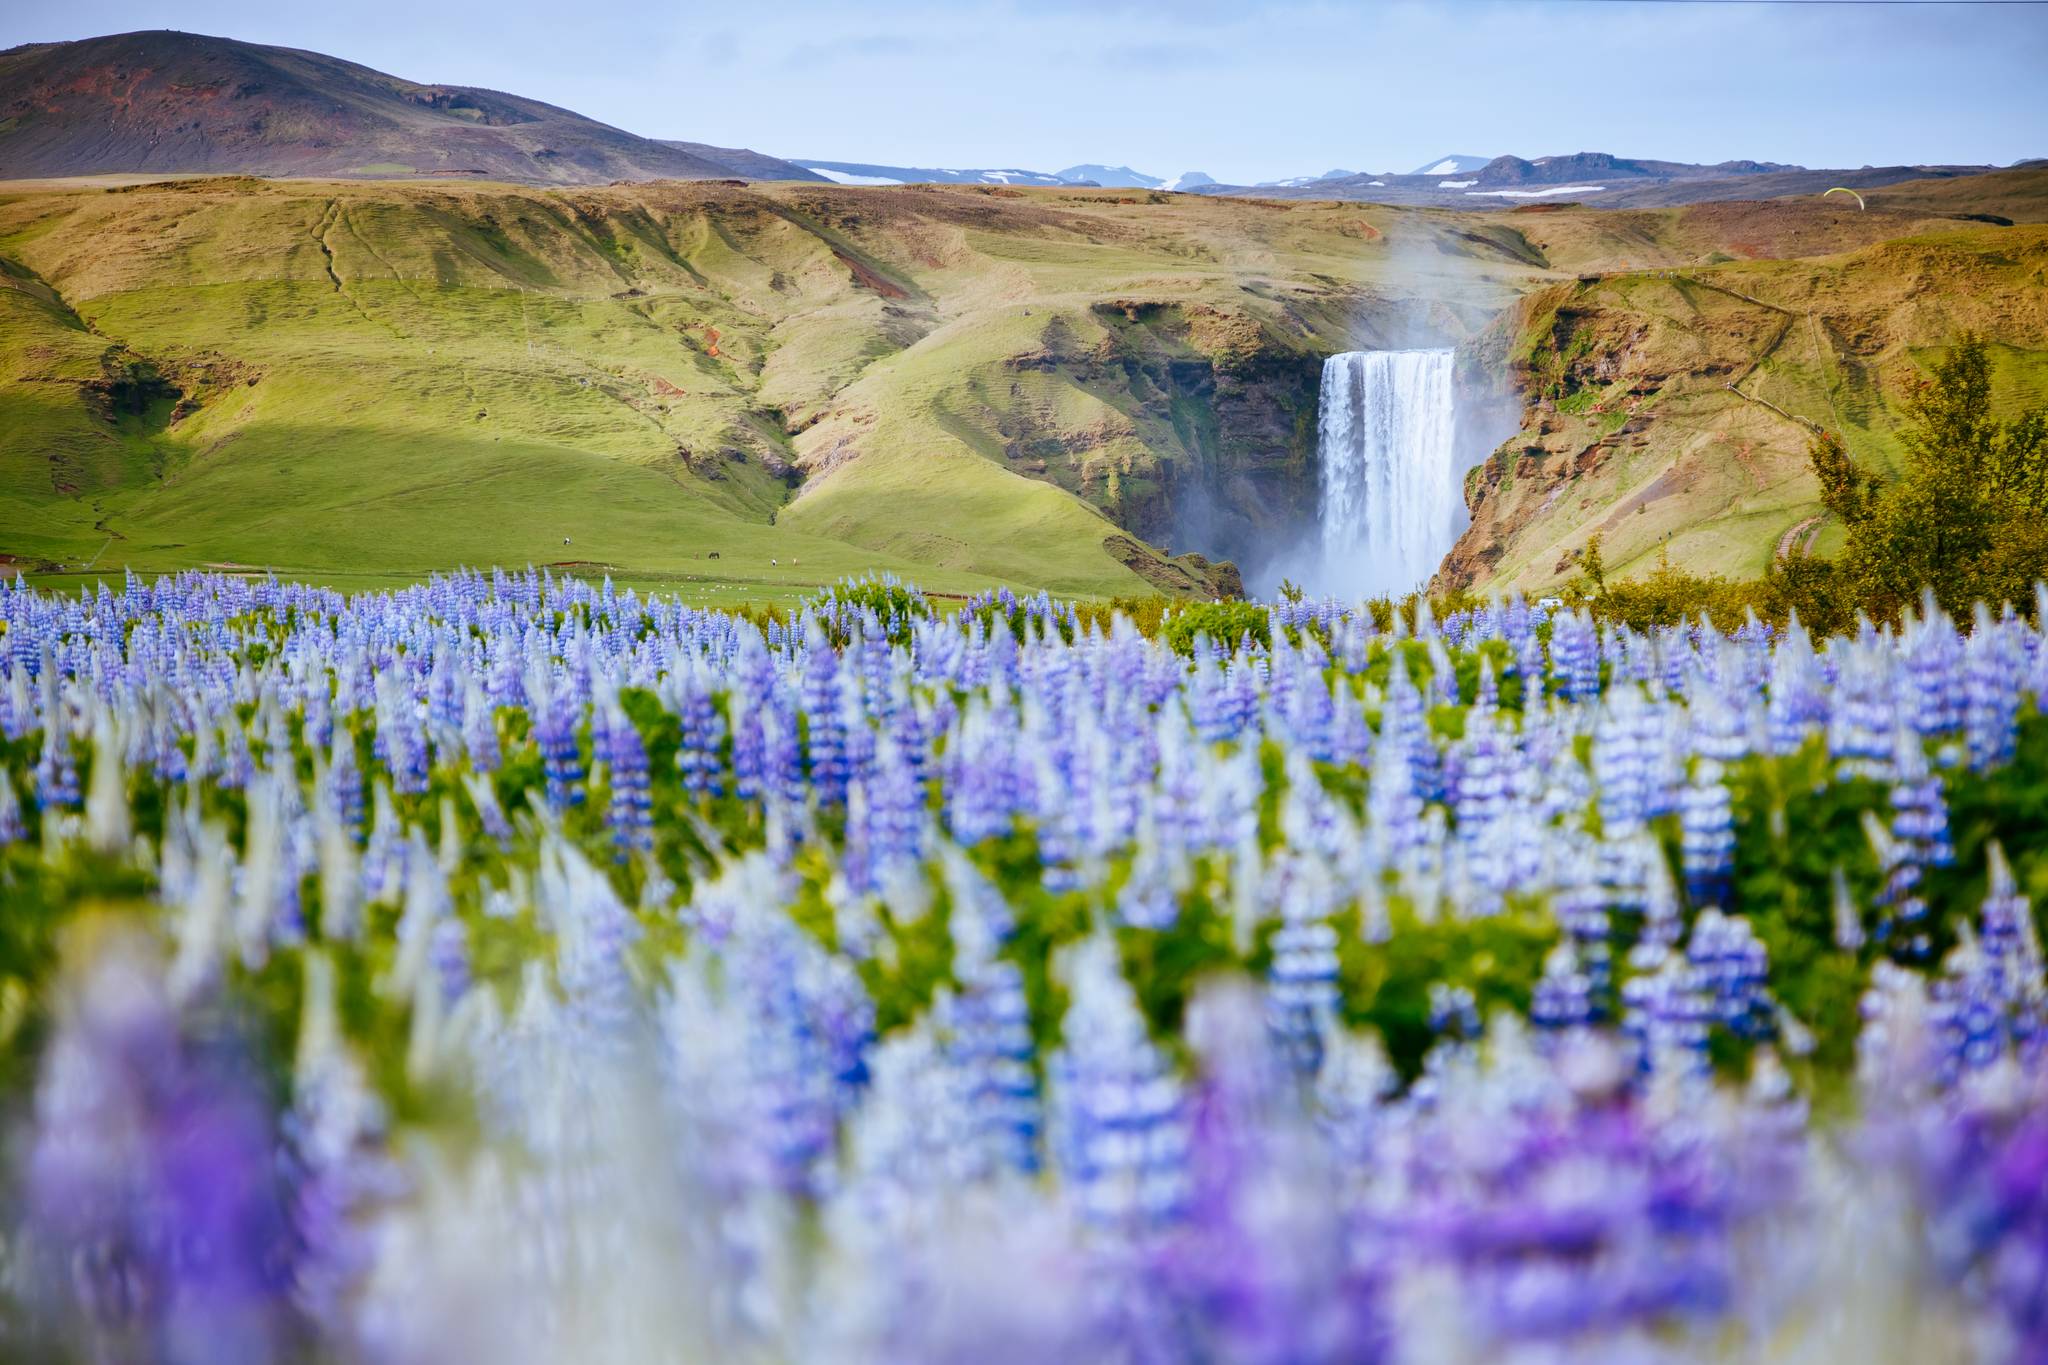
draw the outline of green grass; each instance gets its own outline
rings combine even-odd
[[[1178,387],[1172,366],[1306,364],[1334,350],[1385,343],[1417,317],[1449,336],[1476,330],[1517,293],[1625,259],[1691,261],[1749,225],[1675,210],[1630,215],[1577,210],[1505,225],[1497,215],[1178,197],[1137,206],[1085,194],[655,184],[575,191],[476,185],[201,180],[174,184],[0,189],[0,555],[65,574],[237,563],[338,583],[402,580],[460,563],[586,563],[723,602],[800,592],[853,571],[900,571],[943,593],[1001,582],[1097,598],[1149,588],[1105,543],[1185,465],[1275,458],[1234,445],[1212,406]],[[1757,371],[1788,404],[1841,403],[1855,448],[1881,456],[1893,441],[1878,362],[1838,353],[1802,361],[1792,334]],[[1720,559],[1755,557],[1733,532],[1798,509],[1797,487],[1747,488],[1717,471],[1629,519],[1645,536],[1609,561],[1646,553],[1649,533],[1699,521]],[[1689,364],[1682,338],[1745,311],[1727,297],[1629,276],[1598,297],[1653,319],[1657,344]],[[151,364],[186,390],[187,403],[108,421],[87,389],[135,361]],[[1632,493],[1593,482],[1589,511],[1547,518],[1515,562],[1532,566]],[[1711,440],[1724,413],[1704,392],[1655,400],[1681,447]],[[1719,268],[1755,291],[1814,289],[1830,267],[1762,261]],[[1313,453],[1299,412],[1276,414],[1292,461]],[[2028,344],[2016,344],[2006,367],[2038,388],[2048,381]],[[1616,463],[1641,482],[1672,461],[1662,446]],[[1942,231],[1920,253],[1953,255],[1972,234]]]

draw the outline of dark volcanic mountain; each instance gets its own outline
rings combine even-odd
[[[821,179],[797,166],[753,152],[644,138],[535,100],[476,88],[418,84],[321,54],[170,31],[149,31],[60,43],[26,45],[0,52],[0,179],[106,173],[242,173],[289,176],[437,175],[543,183],[589,184],[667,178]]]

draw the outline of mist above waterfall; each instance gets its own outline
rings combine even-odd
[[[1467,518],[1460,491],[1453,350],[1443,349],[1343,352],[1325,361],[1318,405],[1319,545],[1305,585],[1316,592],[1351,598],[1406,594],[1427,582],[1455,541]]]

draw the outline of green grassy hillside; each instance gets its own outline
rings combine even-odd
[[[1823,514],[1805,455],[1815,428],[1839,432],[1858,461],[1880,472],[1897,468],[1902,404],[1911,385],[1962,329],[1980,330],[1994,342],[1999,402],[2010,407],[2048,403],[2048,227],[2017,225],[1909,236],[1818,259],[1735,261],[1704,268],[1617,273],[1557,285],[1527,296],[1471,348],[1514,377],[1528,401],[1522,428],[1467,480],[1473,524],[1445,564],[1445,584],[1548,588],[1573,574],[1587,538],[1599,533],[1609,573],[1644,573],[1663,556],[1693,572],[1755,577],[1779,554],[1830,552],[1840,533]]]
[[[217,179],[151,185],[0,185],[0,555],[46,573],[227,563],[349,583],[410,576],[457,563],[576,563],[725,600],[787,593],[861,569],[898,570],[944,592],[1003,582],[1076,594],[1213,591],[1227,581],[1184,550],[1230,553],[1312,515],[1314,386],[1322,356],[1338,349],[1473,337],[1518,296],[1545,297],[1590,272],[1683,266],[1744,254],[1819,255],[1917,233],[1934,243],[2020,240],[1953,217],[1958,203],[1899,200],[1862,216],[1800,202],[1632,212],[1468,213],[1105,191],[646,184],[600,189]],[[1780,262],[1789,298],[1833,267]]]

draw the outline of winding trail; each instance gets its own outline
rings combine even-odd
[[[1818,514],[1803,519],[1786,530],[1777,543],[1774,559],[1780,562],[1791,559],[1795,552],[1802,559],[1810,554],[1813,539],[1817,535],[1823,516]]]
[[[1723,384],[1728,391],[1745,400],[1764,407],[1786,420],[1796,423],[1817,434],[1822,434],[1824,430],[1821,425],[1809,419],[1792,413],[1769,400],[1744,392],[1733,382]]]

